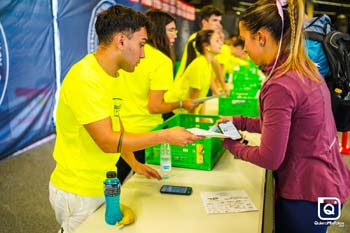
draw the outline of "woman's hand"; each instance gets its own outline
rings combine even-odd
[[[232,116],[220,116],[220,119],[217,120],[215,124],[217,125],[223,122],[226,122],[231,121],[232,123]]]
[[[194,103],[192,99],[185,99],[187,100],[183,100],[183,108],[190,112],[193,112],[194,111],[197,106],[198,108],[199,103]]]

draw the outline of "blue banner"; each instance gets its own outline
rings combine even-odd
[[[149,7],[141,5],[140,1],[121,0],[42,0],[24,1],[0,0],[0,160],[7,157],[29,145],[55,132],[54,119],[54,110],[61,83],[71,66],[88,53],[95,51],[98,43],[94,26],[98,13],[114,4],[121,4],[142,12],[146,11]],[[186,25],[189,30],[193,23],[177,17],[180,26]],[[180,44],[186,42],[179,40]]]
[[[131,7],[135,10],[142,11],[143,7],[137,3],[133,3],[127,0],[122,1],[114,0],[92,0],[88,1],[84,0],[58,0],[58,16],[59,34],[61,58],[61,82],[71,66],[88,53],[90,53],[96,50],[98,42],[94,27],[97,14],[115,4],[119,4]]]
[[[54,132],[54,128],[52,122],[52,114],[54,105],[55,83],[55,75],[53,37],[51,6],[50,1],[21,1],[1,0],[0,5],[0,106],[0,159],[4,158],[42,138]]]

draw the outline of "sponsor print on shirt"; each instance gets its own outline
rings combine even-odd
[[[115,117],[119,117],[120,109],[121,109],[122,99],[120,98],[113,98],[113,116]]]

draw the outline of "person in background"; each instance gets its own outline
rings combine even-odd
[[[228,57],[229,53],[229,50],[227,50],[227,46],[224,43],[225,39],[225,35],[223,29],[221,28],[222,29],[216,31],[218,34],[221,40],[222,44],[220,52],[214,58],[212,62],[213,71],[212,74],[212,79],[209,92],[208,91],[208,96],[215,95],[225,92],[228,97],[229,93],[230,95],[228,86],[226,85],[224,63]]]
[[[167,92],[166,92],[164,97],[166,102],[173,102],[188,98],[193,99],[202,98],[206,96],[210,87],[212,70],[212,61],[216,55],[220,52],[222,42],[219,35],[216,31],[208,29],[209,30],[202,30],[198,32],[195,39],[189,43],[185,69],[182,76],[176,78],[173,87]],[[202,104],[189,113],[202,113],[203,113],[203,109],[201,112]],[[175,109],[173,113],[188,113],[185,109]],[[200,53],[198,57],[196,51],[196,50]],[[196,49],[192,47],[195,43]]]
[[[232,39],[230,40],[234,41],[236,40],[239,39],[239,34],[233,33],[233,35],[232,33],[228,39]]]
[[[151,24],[151,28],[148,32],[148,40],[145,46],[145,58],[141,60],[133,72],[120,71],[120,83],[118,93],[123,101],[123,106],[120,111],[120,115],[122,119],[126,131],[135,133],[148,132],[163,122],[162,113],[167,113],[179,108],[183,108],[190,111],[197,106],[190,99],[186,100],[182,99],[178,101],[167,103],[164,102],[164,93],[173,85],[173,68],[174,56],[173,47],[177,34],[175,19],[172,15],[163,11],[153,9],[146,12],[146,15]],[[117,163],[118,178],[123,183],[131,169],[124,159],[120,158]],[[145,163],[145,150],[134,151],[136,159],[141,163]]]
[[[162,143],[169,143],[177,145],[185,145],[201,138],[190,133],[184,128],[176,127],[150,133],[136,134],[125,132],[119,116],[119,112],[121,105],[116,92],[119,80],[118,72],[121,68],[131,73],[144,55],[144,45],[147,40],[147,31],[150,24],[144,15],[129,8],[119,5],[114,5],[97,15],[95,27],[99,42],[97,51],[87,55],[71,67],[63,81],[58,102],[56,117],[56,131],[57,135],[53,154],[56,164],[50,178],[49,189],[49,198],[58,222],[61,226],[61,232],[70,233],[101,205],[104,201],[103,182],[106,176],[106,172],[116,170],[115,164],[121,155],[136,172],[150,178],[161,179],[159,173],[147,165],[137,162],[132,152],[147,147]]]
[[[220,54],[219,54],[215,57],[218,62],[221,66],[222,68],[223,76],[226,77],[233,73],[235,67],[244,66],[249,66],[249,63],[245,60],[244,43],[241,39],[236,39],[238,40],[234,41],[230,38],[226,39],[224,44],[222,45]]]
[[[200,12],[200,19],[199,19],[201,26],[201,30],[205,30],[210,29],[218,32],[218,33],[222,33],[222,26],[221,22],[223,13],[215,7],[211,5],[207,5],[202,8]],[[211,88],[213,89],[212,94],[218,94],[217,91],[221,87],[229,95],[229,91],[226,86],[221,67],[215,58],[212,61],[213,72],[214,71],[212,79]],[[185,46],[183,54],[181,60],[180,65],[177,71],[175,78],[176,79],[182,75],[185,69],[187,62],[187,49],[191,41],[193,42],[198,32],[194,32],[196,33],[191,34]],[[220,83],[218,84],[214,83],[216,79]],[[196,54],[199,55],[199,51],[196,51]],[[196,48],[196,44],[192,46]],[[223,35],[219,34],[219,35],[223,37]]]
[[[327,58],[324,52],[322,43],[318,41],[312,40],[306,38],[305,42],[307,50],[307,54],[310,58],[317,66],[319,71],[323,77],[324,79],[330,70]],[[330,32],[331,28],[330,27],[331,20],[330,19],[327,15],[323,15],[319,17],[315,18],[309,18],[305,13],[304,31],[311,31],[318,32],[323,34],[325,29],[326,33]]]
[[[305,53],[303,32],[304,0],[289,0],[285,6],[285,1],[263,0],[257,2],[250,6],[241,18],[239,23],[240,35],[245,42],[245,49],[254,63],[263,67],[268,76],[262,87],[259,98],[260,106],[260,118],[252,118],[240,116],[234,117],[223,117],[217,123],[230,120],[235,124],[238,129],[261,133],[261,141],[260,146],[253,146],[245,145],[238,141],[227,139],[223,140],[223,146],[236,156],[244,160],[273,171],[275,176],[277,197],[275,205],[275,233],[326,233],[330,222],[322,221],[318,216],[318,209],[323,212],[325,205],[330,204],[337,208],[338,203],[323,201],[318,197],[331,197],[328,201],[337,197],[342,204],[350,194],[350,171],[346,166],[339,152],[337,131],[332,113],[328,87],[312,61]]]
[[[244,50],[244,41],[242,39],[238,38],[234,40],[231,40],[231,42],[232,43],[228,42],[228,45],[230,45],[230,50],[232,55],[235,57],[245,60],[247,59],[247,55]]]

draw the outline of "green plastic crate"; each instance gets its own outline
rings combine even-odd
[[[240,67],[240,69],[233,72],[232,74],[233,80],[248,80],[246,79],[253,80],[259,80],[260,78],[256,68],[254,68]]]
[[[259,77],[255,78],[250,77],[245,74],[244,75],[238,76],[235,77],[232,82],[233,86],[233,88],[230,92],[230,96],[233,97],[237,95],[243,95],[247,96],[251,98],[256,98],[256,93],[261,89],[262,83]]]
[[[252,117],[256,117],[259,115],[258,102],[258,98],[248,97],[240,99],[239,99],[235,97],[220,97],[219,100],[219,115],[228,116],[238,116],[240,115]]]
[[[233,75],[233,77],[232,81],[235,82],[243,82],[248,81],[261,82],[260,79],[259,75],[250,73],[246,73],[238,72]]]
[[[257,94],[259,90],[260,89],[241,88],[234,88],[234,89],[230,91],[230,97],[240,99],[250,99],[259,97],[257,95]]]
[[[225,150],[222,146],[221,139],[217,138],[205,138],[194,143],[183,146],[177,146],[171,145],[172,162],[172,166],[179,167],[196,169],[203,170],[211,170],[222,155]],[[181,126],[185,128],[191,128],[195,127],[203,129],[209,129],[214,124],[219,117],[210,115],[181,114],[180,114],[177,114],[155,128],[154,130],[158,130],[177,126]],[[160,164],[160,145],[156,145],[145,150],[146,163],[151,164]]]

